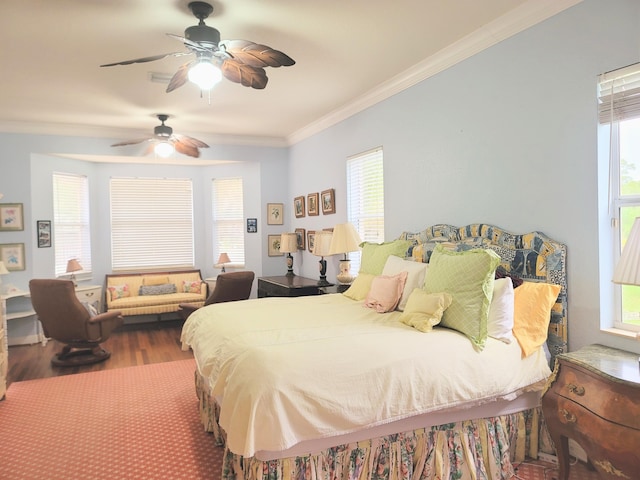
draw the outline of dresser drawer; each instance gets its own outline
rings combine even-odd
[[[543,398],[545,413],[553,423],[550,427],[556,435],[560,435],[575,440],[586,451],[592,464],[599,470],[603,470],[621,478],[635,478],[637,469],[640,464],[640,452],[637,447],[640,443],[640,431],[635,429],[613,423],[597,416],[580,404],[559,395],[552,393]]]
[[[625,425],[640,430],[640,415],[633,414],[637,408],[634,399],[637,395],[637,390],[623,384],[612,382],[588,370],[576,365],[565,363],[561,363],[557,379],[552,388],[554,392],[569,400],[574,401],[602,418],[618,424]]]

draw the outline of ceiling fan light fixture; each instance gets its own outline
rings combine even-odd
[[[167,141],[159,141],[154,147],[154,152],[159,156],[163,158],[167,158],[174,153],[175,149],[172,143]]]
[[[195,62],[197,63],[189,69],[188,76],[189,80],[197,85],[201,90],[206,91],[211,90],[222,78],[222,74],[219,68],[212,63],[211,59],[204,57]]]

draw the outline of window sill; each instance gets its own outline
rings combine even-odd
[[[610,334],[629,339],[633,340],[640,339],[640,332],[636,332],[622,329],[618,328],[610,327],[608,328],[601,328],[602,332]]]

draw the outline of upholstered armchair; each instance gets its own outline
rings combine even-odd
[[[71,280],[49,279],[34,279],[29,282],[32,305],[42,325],[45,336],[58,341],[64,344],[63,349],[52,358],[51,363],[55,366],[73,366],[91,364],[107,360],[111,354],[99,345],[108,339],[112,331],[123,323],[123,318],[119,311],[113,311],[99,314],[91,311],[91,307],[83,305],[76,296],[74,284]]]
[[[249,298],[255,275],[253,271],[239,271],[237,272],[220,273],[217,277],[213,291],[205,301],[204,306],[217,303],[245,300]],[[200,307],[190,304],[180,304],[180,310],[181,318],[186,319],[191,313]]]

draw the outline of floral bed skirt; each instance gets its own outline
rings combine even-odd
[[[265,461],[259,460],[254,457],[246,458],[225,449],[222,476],[223,480],[426,480],[458,480],[508,480],[514,476],[513,463],[522,462],[526,457],[537,458],[540,426],[542,422],[540,407],[517,413],[496,417],[468,420],[384,436],[373,439],[336,446],[315,454]],[[225,445],[225,434],[218,424],[219,407],[210,397],[196,371],[196,391],[199,399],[201,419],[206,430],[212,433],[219,445]]]

